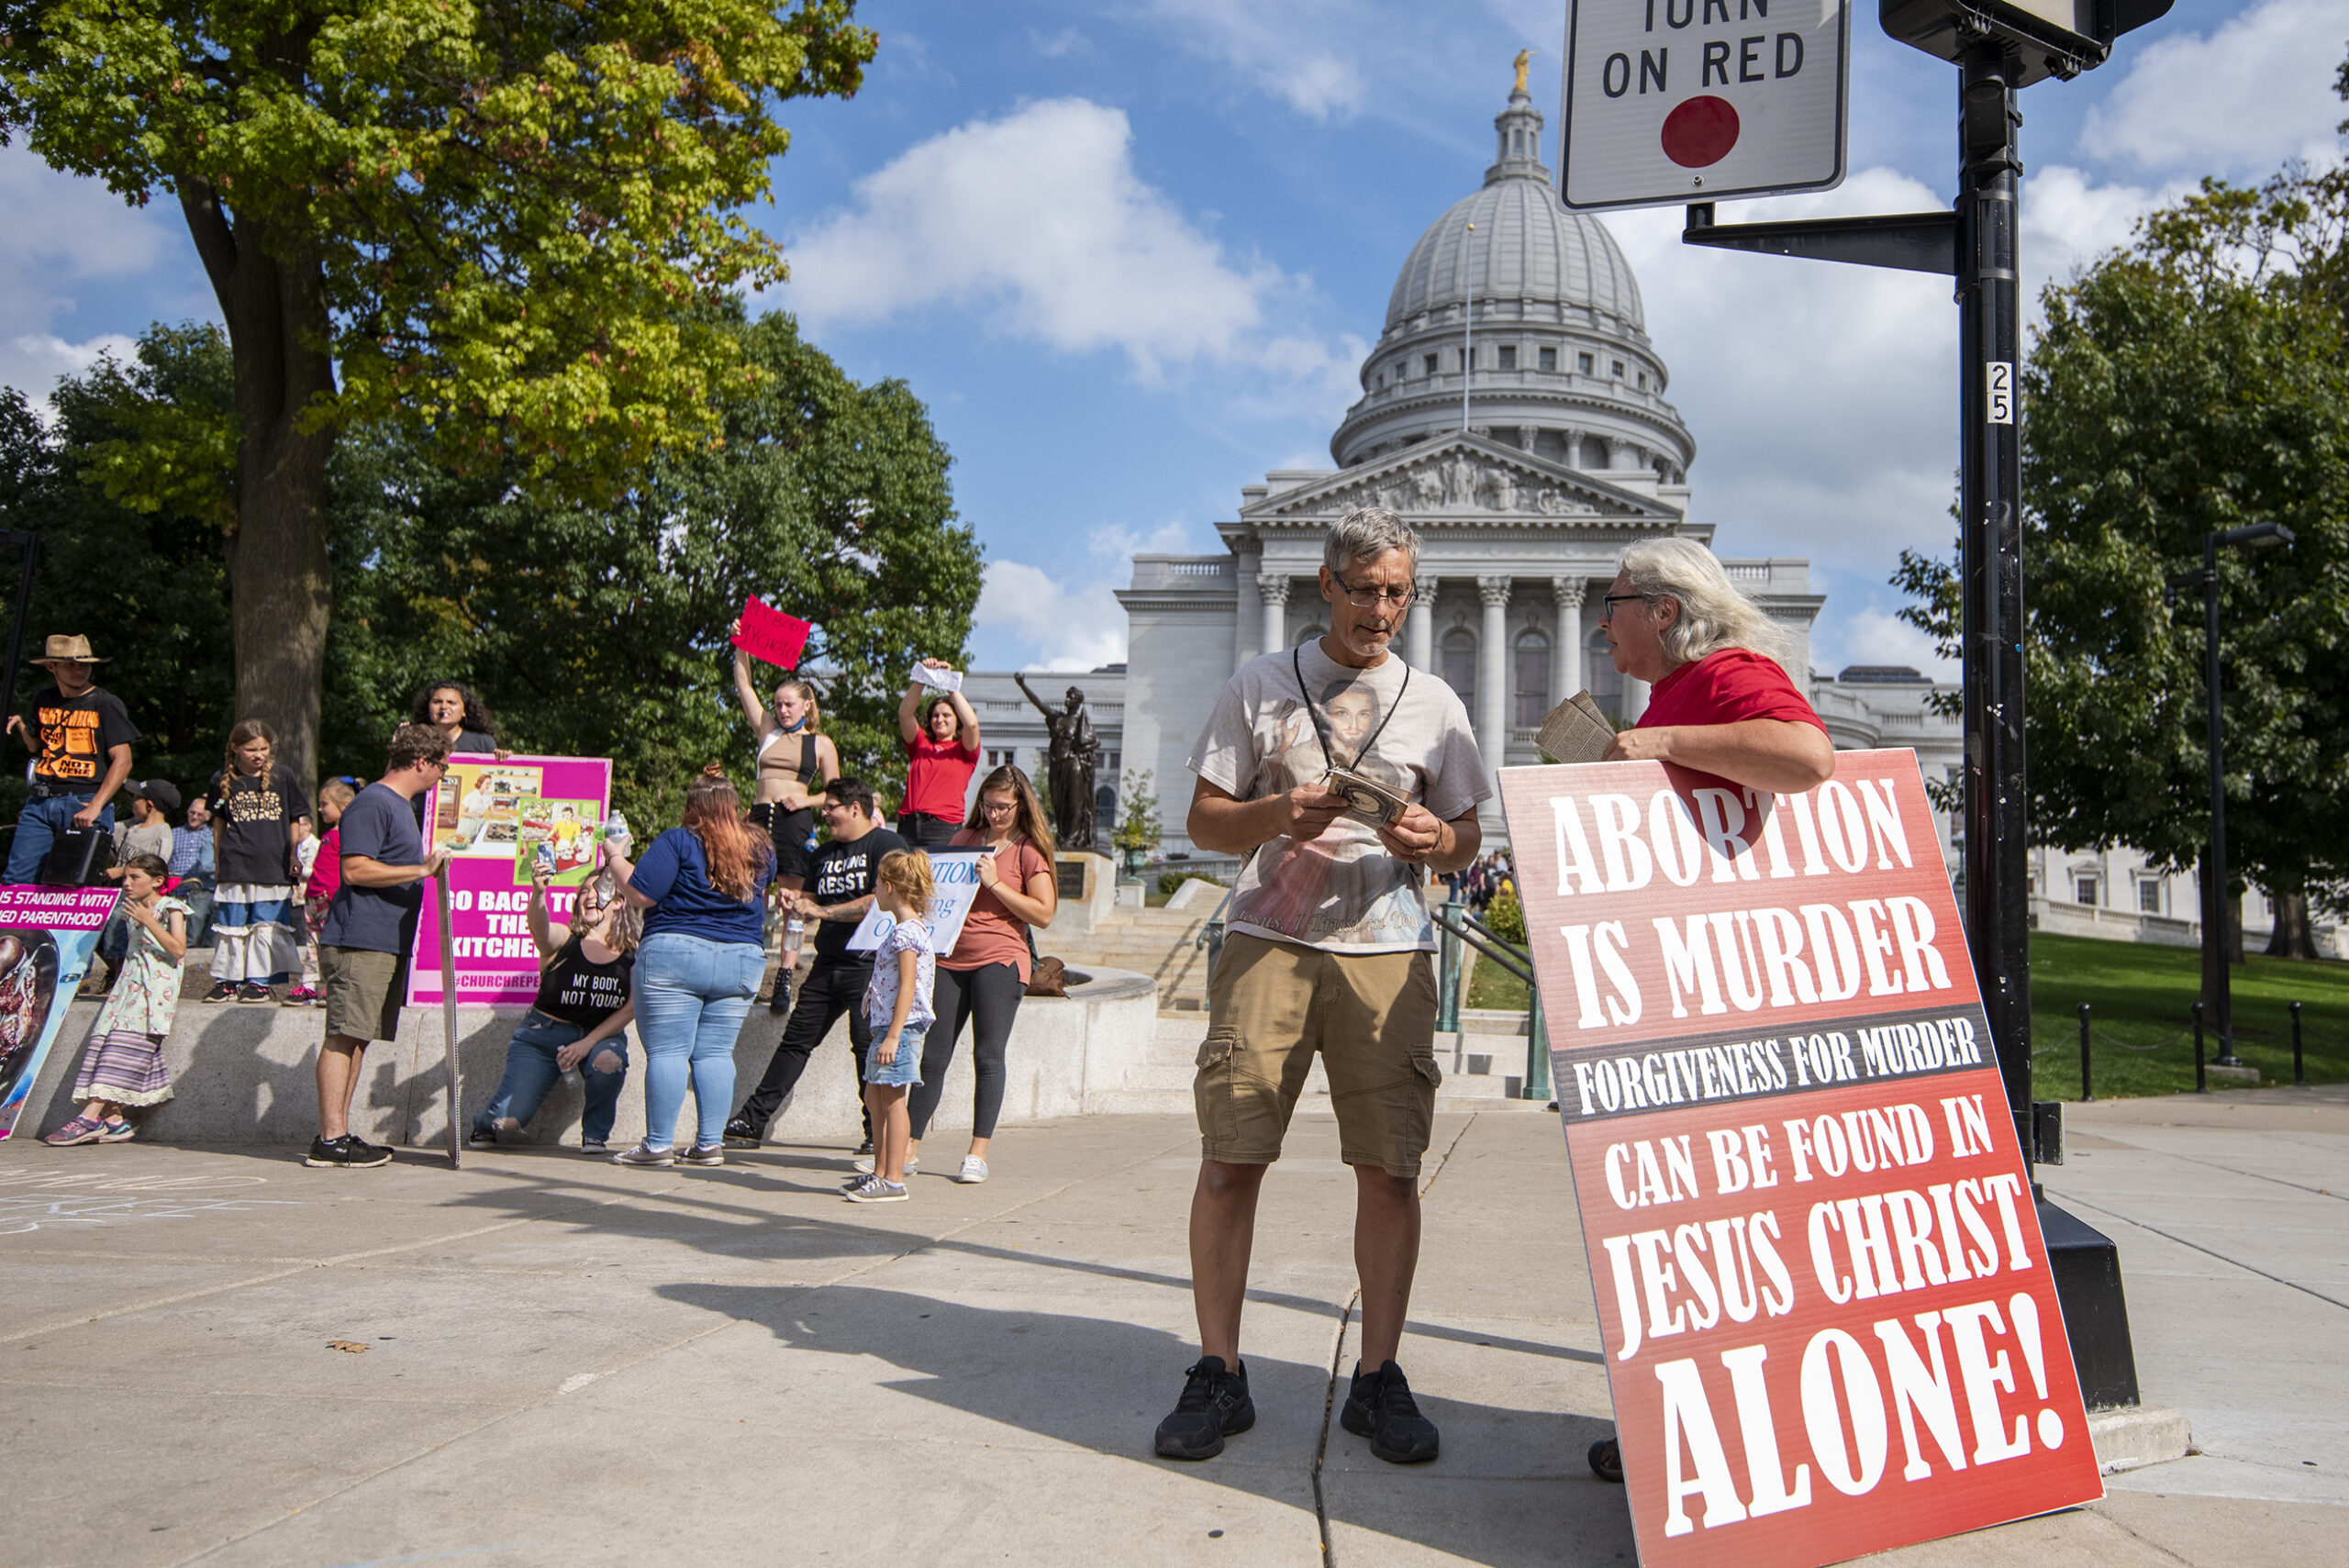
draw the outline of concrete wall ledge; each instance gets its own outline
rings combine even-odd
[[[175,1097],[143,1116],[140,1136],[164,1142],[306,1145],[315,1133],[315,1062],[325,1023],[321,1008],[199,1004],[184,1000],[167,1046]],[[1003,1123],[1013,1124],[1110,1110],[1114,1095],[1088,1091],[1120,1084],[1143,1064],[1156,1028],[1157,992],[1150,977],[1128,972],[1091,968],[1065,999],[1032,997],[1023,1002],[1009,1042]],[[396,1039],[367,1051],[351,1129],[371,1141],[404,1146],[439,1145],[448,1129],[444,1029],[439,1009],[406,1009]],[[843,1017],[818,1048],[774,1129],[778,1137],[853,1137],[859,1129],[860,1094]],[[16,1136],[28,1140],[68,1120],[77,1108],[70,1090],[98,1004],[73,1004],[27,1102]],[[496,1092],[519,1011],[462,1008],[458,1011],[460,1095],[466,1118]],[[755,1005],[736,1042],[737,1083],[729,1115],[764,1073],[785,1022]],[[578,1143],[584,1099],[575,1073],[556,1085],[520,1140],[534,1144]],[[933,1130],[952,1132],[971,1127],[974,1088],[967,1029],[948,1074]],[[613,1146],[633,1143],[645,1133],[641,1043],[630,1029],[629,1082],[622,1093]],[[676,1140],[694,1136],[690,1095]]]

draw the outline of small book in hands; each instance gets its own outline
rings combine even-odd
[[[1580,763],[1600,761],[1617,731],[1586,688],[1553,709],[1545,717],[1537,733],[1537,747],[1555,763]]]
[[[1372,778],[1343,768],[1332,769],[1324,782],[1327,789],[1344,797],[1348,804],[1347,817],[1375,828],[1391,827],[1398,823],[1410,803],[1407,797]]]

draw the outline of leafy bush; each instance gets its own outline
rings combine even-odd
[[[1482,917],[1485,925],[1494,935],[1507,941],[1521,946],[1525,945],[1527,939],[1523,910],[1512,883],[1504,883],[1488,905]]]

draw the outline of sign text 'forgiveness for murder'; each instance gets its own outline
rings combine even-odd
[[[1845,176],[1848,0],[1574,0],[1569,11],[1564,93],[1561,195],[1568,207],[1589,208],[1711,201],[1771,193],[1833,188]]]
[[[1775,796],[1651,762],[1503,770],[1501,782],[1602,1331],[1640,1555],[1647,1563],[1826,1563],[2094,1499],[2103,1492],[2047,1259],[1930,808],[1910,751],[1839,752],[1836,777],[1808,794]]]

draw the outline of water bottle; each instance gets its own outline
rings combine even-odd
[[[795,912],[789,916],[785,926],[783,952],[786,966],[796,965],[804,940],[805,922],[802,917]]]
[[[624,816],[620,811],[614,809],[607,817],[603,826],[604,841],[612,847],[624,852],[631,842],[631,835]]]

